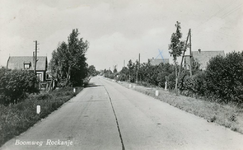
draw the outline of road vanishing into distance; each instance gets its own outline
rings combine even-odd
[[[77,95],[77,96],[66,103],[60,108],[19,136],[14,138],[6,143],[0,149],[6,150],[47,149],[57,149],[64,150],[68,149],[87,150],[177,150],[243,150],[243,135],[232,131],[226,128],[207,121],[201,118],[185,112],[158,100],[143,94],[101,77],[95,77],[90,80],[90,85]]]

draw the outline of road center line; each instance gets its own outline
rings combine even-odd
[[[119,134],[119,135],[121,142],[122,146],[122,150],[125,150],[125,147],[123,142],[122,135],[120,129],[118,120],[116,114],[112,101],[108,91],[105,86],[103,86],[106,91],[110,101],[112,108],[116,121],[117,127]]]

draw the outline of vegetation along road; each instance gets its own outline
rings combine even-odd
[[[243,148],[243,135],[232,131],[216,124],[210,123],[203,119],[185,112],[153,98],[127,88],[116,83],[108,80],[102,77],[95,77],[90,80],[90,85],[86,88],[74,98],[69,101],[56,111],[21,135],[5,143],[1,149],[5,150],[22,149],[83,149],[81,150],[103,149],[108,150],[125,149],[129,150],[134,149],[142,150],[140,149],[193,149],[222,150],[235,149],[239,150]]]

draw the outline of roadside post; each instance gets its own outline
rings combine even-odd
[[[159,91],[157,90],[156,89],[155,94],[156,97],[159,96]]]
[[[40,105],[37,105],[36,109],[36,113],[39,114],[40,114],[41,110],[41,109]]]
[[[165,90],[167,90],[167,80],[165,83]]]

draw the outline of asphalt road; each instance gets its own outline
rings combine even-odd
[[[198,150],[226,150],[243,149],[243,135],[240,134],[213,123],[209,123],[203,119],[175,108],[165,103],[145,95],[122,86],[116,83],[100,77],[91,78],[91,85],[85,89],[74,98],[69,101],[60,108],[41,121],[24,133],[17,137],[5,143],[1,149],[8,150],[45,149],[61,149],[94,150],[130,150],[134,149],[139,150],[164,150]]]

